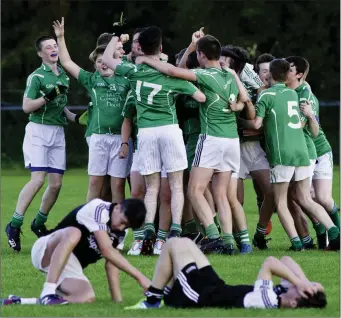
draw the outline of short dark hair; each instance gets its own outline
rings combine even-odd
[[[219,41],[214,37],[210,35],[205,35],[205,36],[198,40],[197,45],[196,47],[198,52],[202,52],[206,57],[209,60],[219,60],[221,53],[221,46]]]
[[[135,35],[135,34],[143,32],[146,28],[136,28],[133,33],[132,36],[133,38]]]
[[[298,300],[296,309],[297,308],[325,308],[327,304],[326,295],[324,292],[320,291],[319,291],[313,295],[307,298],[304,298],[302,297]]]
[[[259,64],[265,63],[269,63],[276,58],[272,55],[268,53],[263,53],[265,54],[261,54],[257,59],[255,63],[255,70],[258,74],[259,70]]]
[[[197,59],[197,55],[195,51],[193,52],[191,52],[188,56],[186,63],[186,67],[189,69],[194,69],[200,67],[200,65]]]
[[[95,63],[97,58],[99,55],[103,55],[104,52],[107,46],[106,43],[105,45],[101,45],[96,47],[94,51],[90,54],[89,59],[93,62]]]
[[[42,47],[42,42],[44,42],[44,41],[52,39],[54,40],[56,39],[52,36],[48,35],[43,35],[45,36],[42,36],[37,39],[36,39],[35,43],[35,47],[37,51],[41,51]]]
[[[155,26],[151,26],[142,31],[139,35],[139,36],[138,40],[141,47],[141,49],[145,55],[154,55],[159,53],[162,42],[162,33],[161,29]]]
[[[274,59],[274,60],[270,62],[270,68],[269,70],[274,80],[280,82],[285,82],[287,78],[288,73],[290,69],[290,64],[284,59]]]
[[[238,74],[241,73],[246,64],[249,60],[249,56],[246,50],[241,47],[229,45],[225,45],[227,46],[222,47],[221,54],[221,56],[229,57],[233,60],[230,64],[230,68],[231,68],[237,72]]]
[[[146,214],[146,208],[144,203],[142,200],[133,198],[123,200],[120,204],[121,208],[122,213],[123,212],[127,219],[129,224],[129,227],[133,229],[134,230],[140,228],[143,224],[145,220]]]
[[[108,45],[111,40],[113,36],[112,34],[108,33],[102,33],[97,39],[96,45],[97,47],[103,45]]]
[[[296,68],[297,74],[300,73],[304,74],[302,76],[303,78],[303,76],[308,69],[309,71],[309,64],[307,60],[302,57],[298,56],[291,56],[286,58],[286,61],[290,63],[290,64],[293,63]]]
[[[182,49],[179,53],[175,54],[175,59],[180,59],[180,61],[186,51],[187,49],[188,48],[183,48],[185,49]]]

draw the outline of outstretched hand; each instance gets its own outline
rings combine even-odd
[[[63,37],[64,35],[64,16],[63,18],[62,16],[61,21],[60,23],[59,20],[53,21],[53,25],[52,25],[54,29],[55,34],[57,38],[59,37]]]
[[[192,36],[192,43],[197,43],[197,41],[205,35],[203,29],[204,31],[204,27],[201,27],[199,31],[194,32]]]

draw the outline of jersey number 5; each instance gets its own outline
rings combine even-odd
[[[147,82],[143,82],[139,80],[138,80],[136,84],[136,95],[137,101],[141,102],[141,86],[151,88],[153,89],[147,98],[147,103],[148,105],[152,105],[153,103],[153,97],[162,89],[162,85],[155,84]]]
[[[297,123],[292,123],[291,120],[288,124],[289,127],[294,129],[298,129],[301,128],[301,122],[299,116],[298,107],[298,103],[295,101],[288,101],[288,114],[290,118],[295,117],[297,117]]]

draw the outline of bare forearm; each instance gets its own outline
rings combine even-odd
[[[116,49],[117,43],[119,39],[118,37],[114,36],[113,37],[107,46],[103,54],[102,58],[102,62],[107,65],[107,66],[113,70],[115,70],[117,65],[122,61],[119,59],[115,59],[114,57],[114,53]]]
[[[127,118],[125,118],[122,124],[121,130],[121,134],[122,142],[124,143],[128,143],[128,141],[131,135],[132,129],[132,121]]]
[[[196,44],[192,42],[191,43],[186,50],[182,58],[181,59],[179,64],[178,67],[183,68],[187,68],[186,64],[188,57],[192,52],[196,50]]]
[[[122,300],[119,279],[119,270],[109,262],[107,261],[105,266],[106,270],[107,278],[109,286],[111,297],[112,300],[116,302],[121,302]]]
[[[63,66],[68,62],[72,61],[66,46],[65,37],[63,36],[59,36],[61,37],[57,37],[57,41],[59,50],[59,58],[62,65]]]
[[[281,258],[281,262],[293,272],[297,277],[303,281],[308,282],[309,282],[309,280],[301,268],[292,258],[288,256],[285,256]]]
[[[239,101],[246,103],[249,99],[248,94],[244,86],[240,80],[237,74],[234,74],[234,77],[236,81],[237,85],[239,91],[238,100]]]
[[[35,111],[42,107],[42,106],[46,104],[46,102],[44,98],[42,97],[40,97],[34,100],[26,98],[24,98],[23,105],[23,111],[26,113],[30,113]]]
[[[252,102],[249,99],[246,103],[245,111],[246,119],[251,120],[255,119],[256,115],[256,111],[254,106]]]
[[[64,113],[65,113],[67,119],[72,122],[76,122],[75,121],[76,114],[72,112],[65,107],[64,109]]]
[[[315,117],[316,116],[313,116],[309,118],[308,117],[308,121],[309,129],[312,134],[314,138],[317,137],[317,136],[319,132],[319,125]]]

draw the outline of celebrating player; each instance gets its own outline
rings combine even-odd
[[[324,288],[318,283],[310,282],[299,265],[291,257],[285,256],[280,260],[274,257],[269,257],[263,262],[254,285],[227,285],[216,273],[205,256],[191,240],[184,238],[173,238],[166,243],[156,266],[152,282],[146,294],[147,299],[140,301],[137,305],[125,309],[146,309],[161,308],[163,301],[168,306],[179,308],[202,308],[206,307],[239,308],[249,308],[270,309],[315,307],[322,308],[327,304]],[[273,276],[281,277],[281,284],[275,286],[272,280]]]
[[[66,47],[64,35],[64,17],[61,22],[55,21],[53,25],[57,38],[60,49],[60,56],[61,62],[65,69],[85,87],[90,95],[94,109],[92,113],[92,133],[89,146],[89,158],[88,171],[90,178],[87,199],[89,201],[99,197],[104,183],[104,178],[107,174],[111,176],[112,202],[119,202],[123,200],[125,196],[125,179],[129,174],[131,163],[131,153],[124,159],[120,159],[119,156],[121,145],[121,127],[123,120],[121,114],[129,89],[129,84],[127,80],[122,77],[114,75],[114,72],[105,65],[102,60],[102,55],[106,46],[97,47],[93,54],[94,62],[96,66],[96,73],[88,72],[82,69],[72,61]],[[120,42],[115,53],[117,58],[121,58],[124,52],[122,42]]]
[[[9,246],[14,250],[19,252],[21,248],[20,233],[26,211],[35,196],[44,184],[46,175],[48,174],[48,186],[44,193],[38,213],[31,225],[31,230],[39,237],[46,234],[45,224],[49,213],[58,198],[66,165],[65,145],[64,126],[68,125],[64,112],[67,101],[67,95],[69,84],[69,78],[61,67],[57,65],[59,52],[58,46],[53,36],[42,36],[36,40],[35,46],[38,55],[42,60],[42,65],[28,77],[23,100],[23,111],[30,114],[23,144],[25,167],[31,170],[31,179],[24,187],[19,195],[14,215],[11,221],[6,227],[6,231]]]
[[[103,257],[106,259],[105,267],[111,295],[112,301],[123,301],[119,285],[119,269],[124,271],[136,280],[143,289],[147,289],[150,285],[150,281],[127,261],[116,248],[120,236],[124,235],[124,230],[129,227],[135,229],[142,225],[145,217],[146,211],[143,201],[136,199],[128,199],[116,204],[104,201],[100,199],[95,199],[86,204],[79,206],[72,211],[53,229],[49,235],[39,238],[34,244],[31,251],[32,263],[36,269],[47,274],[46,281],[40,296],[40,303],[44,305],[61,305],[69,303],[81,303],[92,302],[96,299],[93,289],[88,279],[82,271],[89,265],[96,262]]]

